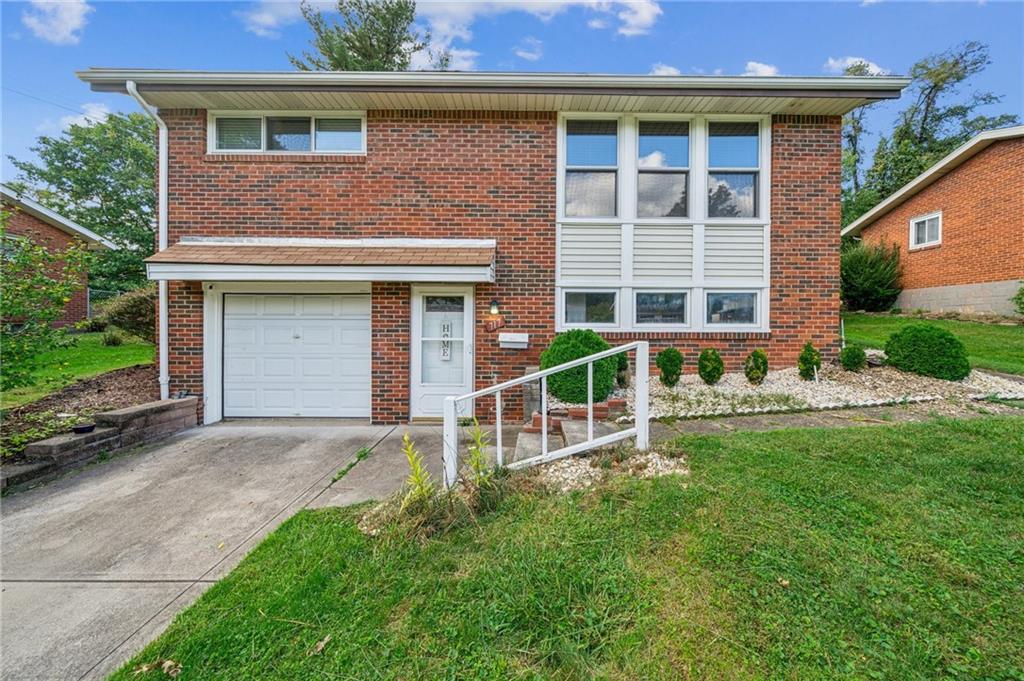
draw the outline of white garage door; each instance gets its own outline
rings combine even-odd
[[[268,295],[226,294],[224,300],[224,416],[280,416],[368,417],[370,413],[371,365],[370,297],[365,295]]]

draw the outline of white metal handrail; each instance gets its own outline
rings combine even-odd
[[[646,450],[649,444],[648,402],[649,398],[649,344],[645,341],[635,341],[463,395],[446,397],[443,406],[443,447],[444,485],[450,489],[457,480],[459,458],[457,408],[458,403],[495,394],[496,450],[497,465],[504,466],[504,452],[502,442],[502,391],[539,380],[541,397],[541,455],[510,464],[508,468],[521,468],[553,460],[606,445],[635,436],[637,449]],[[594,439],[593,406],[593,362],[634,350],[634,426]],[[587,439],[583,442],[548,452],[547,376],[584,365],[587,365]]]

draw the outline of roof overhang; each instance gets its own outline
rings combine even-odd
[[[76,74],[96,91],[127,93],[127,82],[133,82],[149,103],[159,108],[359,110],[386,109],[412,110],[417,109],[544,111],[659,112],[840,115],[865,104],[898,97],[910,80],[897,77],[784,77],[607,75],[570,73],[404,72],[213,72],[136,69],[92,68]]]
[[[844,236],[858,236],[864,228],[869,226],[889,212],[908,200],[928,186],[939,180],[993,144],[1002,140],[1024,137],[1024,125],[986,131],[980,133],[939,161],[913,180],[846,227],[840,232]]]
[[[147,275],[150,280],[205,281],[341,282],[346,281],[440,282],[474,283],[494,281],[495,240],[445,239],[375,239],[215,238],[188,237],[146,260]]]
[[[8,186],[0,184],[0,196],[6,202],[26,213],[59,230],[83,240],[90,250],[117,250],[118,246],[113,242],[23,195],[18,193]]]

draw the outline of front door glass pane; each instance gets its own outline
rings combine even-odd
[[[448,384],[463,385],[465,376],[464,332],[465,328],[465,296],[424,296],[421,333],[422,363],[421,380],[423,384]]]

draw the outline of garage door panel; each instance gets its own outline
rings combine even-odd
[[[369,416],[371,394],[369,297],[334,295],[230,295],[225,296],[224,363],[224,416]]]

